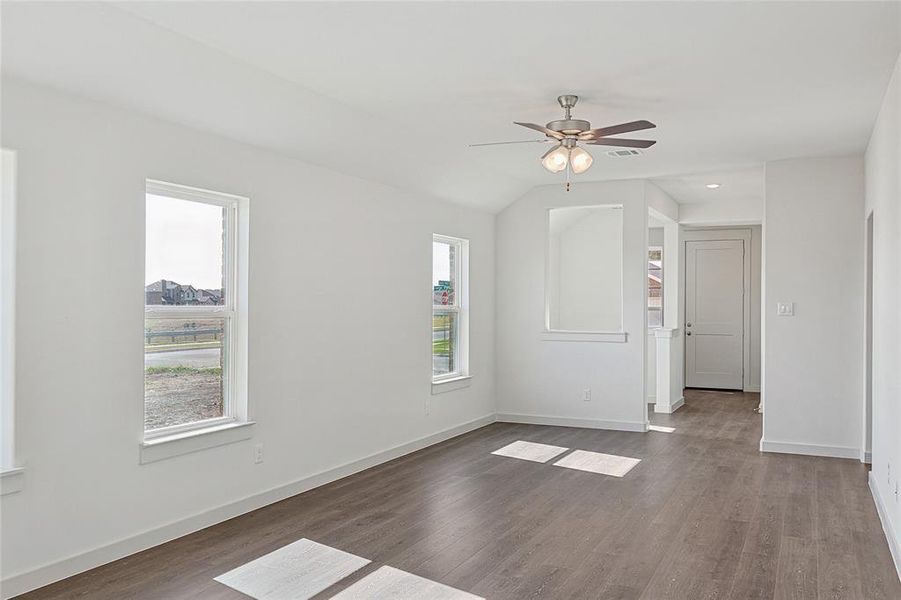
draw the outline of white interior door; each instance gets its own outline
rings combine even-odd
[[[718,241],[686,241],[686,286],[685,343],[686,387],[728,389],[743,389],[744,259],[744,240],[722,240]]]

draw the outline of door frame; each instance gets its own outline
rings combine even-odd
[[[750,344],[751,288],[751,242],[752,232],[750,228],[742,228],[694,229],[686,228],[683,233],[680,252],[681,263],[680,268],[681,273],[686,273],[687,241],[743,241],[743,305],[742,346],[743,350],[742,383],[742,391],[751,391]],[[685,312],[687,305],[685,298],[687,291],[687,285],[683,288],[682,309],[682,322],[685,322]],[[682,367],[687,369],[687,359]],[[687,381],[687,373],[684,373],[684,381]],[[683,339],[683,344],[687,343],[687,339]]]
[[[873,279],[875,263],[875,211],[871,209],[866,214],[864,223],[865,235],[864,272],[865,276],[864,287],[864,390],[862,441],[860,456],[860,462],[871,465],[873,418],[873,318],[874,298]]]

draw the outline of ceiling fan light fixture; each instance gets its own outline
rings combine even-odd
[[[593,158],[589,152],[579,146],[575,146],[570,152],[570,162],[571,168],[574,174],[581,174],[589,169],[593,162]]]
[[[557,173],[565,170],[569,161],[569,149],[562,146],[562,144],[558,144],[552,148],[541,157],[541,162],[545,169],[553,173]]]

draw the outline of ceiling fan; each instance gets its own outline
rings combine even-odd
[[[566,170],[566,190],[570,189],[569,174],[582,174],[591,166],[593,159],[590,153],[578,144],[641,148],[647,148],[654,145],[657,141],[608,137],[615,135],[654,128],[657,126],[645,119],[591,130],[590,121],[572,118],[571,112],[580,98],[575,95],[561,95],[557,99],[565,114],[563,119],[551,121],[544,126],[532,123],[514,122],[516,124],[545,134],[546,138],[537,140],[498,142],[471,144],[470,147],[522,143],[554,143],[556,144],[541,157],[541,163],[549,172],[556,173]]]

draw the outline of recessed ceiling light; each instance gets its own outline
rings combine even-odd
[[[720,187],[722,185],[718,183],[710,183],[705,186],[709,189],[716,189]]]

